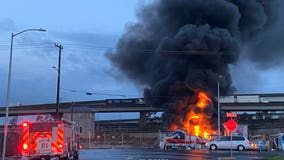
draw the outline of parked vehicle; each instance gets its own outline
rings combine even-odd
[[[280,150],[284,151],[284,133],[279,133],[277,134],[273,134],[269,136],[270,140],[270,149],[273,150]]]
[[[205,145],[211,150],[224,149],[230,149],[242,151],[247,150],[256,149],[256,147],[257,147],[255,143],[251,142],[246,138],[242,136],[221,136],[215,140],[211,141]]]
[[[181,130],[175,130],[168,136],[164,135],[159,139],[161,139],[160,146],[161,149],[179,149],[177,150],[184,149],[199,149],[206,145],[205,144],[207,140],[203,139],[203,138],[187,134],[185,131]]]
[[[256,140],[255,140],[250,141],[256,144],[256,150],[261,151],[268,151],[268,147],[269,148],[265,141],[258,139]]]

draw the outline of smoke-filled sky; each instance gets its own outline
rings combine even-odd
[[[117,96],[104,96],[100,95],[86,96],[84,92],[95,92],[127,95],[127,97],[143,97],[144,87],[158,85],[159,74],[151,78],[148,71],[159,73],[165,73],[167,69],[173,66],[188,66],[186,61],[179,60],[189,56],[185,54],[177,57],[170,52],[162,52],[172,50],[187,50],[191,51],[203,49],[213,51],[212,54],[218,54],[220,60],[226,62],[219,64],[209,61],[208,65],[218,68],[220,64],[222,69],[214,69],[227,77],[222,85],[223,89],[231,91],[235,88],[237,93],[284,93],[283,72],[283,27],[282,13],[278,13],[277,7],[282,7],[283,2],[274,5],[273,0],[263,0],[264,4],[259,4],[255,7],[255,0],[218,0],[202,1],[198,0],[186,1],[166,1],[159,5],[159,0],[153,0],[155,5],[143,6],[153,1],[121,0],[111,0],[69,1],[65,0],[59,1],[43,1],[39,2],[34,0],[22,1],[11,0],[2,2],[0,9],[0,106],[5,106],[7,80],[10,34],[31,28],[45,28],[48,32],[31,32],[22,34],[15,37],[13,62],[11,104],[22,103],[26,104],[47,103],[55,102],[57,73],[51,66],[57,66],[58,50],[52,43],[57,42],[62,44],[64,48],[62,54],[61,101],[72,101],[114,98],[124,98]],[[121,70],[111,64],[104,54],[110,48],[123,47],[126,43],[131,43],[132,47],[139,50],[143,53],[137,62],[143,62],[147,59],[147,66],[136,65],[136,59],[129,58],[126,68],[131,68],[138,72],[130,72],[119,74]],[[201,86],[208,81],[212,82],[209,86],[210,90],[214,93],[216,78],[206,80],[201,83],[193,79],[187,78],[186,82],[200,83]],[[216,76],[216,72],[201,74],[197,69],[189,73],[203,77],[209,75]],[[182,70],[172,70],[171,74],[178,73],[183,73]],[[249,16],[240,21],[241,13]],[[123,37],[127,37],[129,41],[118,41]],[[208,26],[204,23],[205,19],[211,21]],[[156,67],[167,64],[155,72]],[[261,5],[266,5],[265,11],[261,10]],[[199,44],[204,41],[209,42],[204,46]],[[128,52],[133,52],[128,48],[123,48]],[[190,25],[199,22],[198,26]],[[179,59],[171,63],[171,59]],[[236,6],[242,6],[242,11]],[[207,61],[205,55],[202,61]],[[165,57],[160,59],[161,53]],[[162,80],[160,84],[167,83]],[[192,10],[185,8],[190,6]],[[194,63],[199,64],[197,59]],[[110,51],[116,53],[115,49]],[[225,52],[215,52],[221,50]]]
[[[241,75],[245,72],[252,72],[252,68],[248,68],[250,62],[260,70],[265,71],[276,67],[282,63],[284,56],[282,52],[284,48],[281,44],[283,42],[281,22],[281,1],[277,0],[252,0],[248,1],[244,0],[192,0],[188,1],[182,0],[157,0],[152,3],[140,7],[137,13],[138,22],[128,26],[125,32],[121,37],[117,45],[118,50],[108,52],[107,56],[123,75],[125,75],[137,83],[148,86],[144,93],[147,96],[157,99],[157,97],[182,97],[191,96],[196,89],[200,89],[208,92],[212,97],[217,95],[216,85],[219,80],[221,95],[226,95],[234,93],[238,91],[232,80],[230,67],[239,64],[247,65],[247,67],[239,66],[234,68],[235,76]],[[166,98],[159,99],[162,103],[157,102],[157,106],[164,102]],[[242,83],[245,87],[246,84],[236,81],[235,83]]]
[[[221,95],[229,95],[237,92],[238,88],[233,83],[231,68],[232,65],[242,64],[248,66],[246,67],[241,66],[234,68],[235,76],[241,75],[245,72],[252,72],[252,69],[248,67],[252,62],[259,70],[267,70],[275,67],[283,62],[284,55],[283,54],[284,48],[282,44],[283,38],[281,34],[283,29],[279,26],[281,17],[282,9],[280,0],[174,0],[158,0],[140,7],[137,13],[137,22],[129,25],[117,43],[117,50],[107,52],[106,56],[112,63],[119,72],[138,84],[145,86],[144,95],[146,99],[146,103],[164,108],[165,112],[163,118],[170,128],[174,122],[180,129],[190,121],[185,121],[192,110],[197,115],[202,112],[208,113],[208,117],[214,117],[214,110],[211,105],[208,111],[201,109],[194,111],[196,101],[200,91],[204,91],[212,98],[217,96],[217,83],[220,82],[220,91]],[[246,86],[241,80],[234,83],[240,83]]]

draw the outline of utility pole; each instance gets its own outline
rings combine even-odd
[[[59,115],[59,108],[60,102],[59,104],[60,94],[60,79],[61,63],[61,52],[63,48],[63,46],[58,44],[59,43],[55,43],[55,47],[59,48],[59,53],[58,66],[57,70],[58,74],[57,85],[57,90],[56,105],[56,120],[61,120],[60,116]]]
[[[72,101],[71,112],[71,121],[73,121],[74,108],[75,102]]]

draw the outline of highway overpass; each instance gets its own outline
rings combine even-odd
[[[237,94],[229,96],[222,97],[220,98],[221,110],[224,111],[284,111],[284,94],[282,93],[280,94]]]
[[[63,113],[70,113],[72,110],[72,106],[74,111],[75,112],[89,112],[93,113],[112,112],[159,112],[164,110],[162,108],[146,106],[143,99],[141,98],[134,98],[132,99],[112,99],[102,100],[92,101],[72,102],[68,102],[62,103],[61,102],[59,111]],[[53,104],[41,104],[31,105],[13,106],[9,107],[9,115],[11,116],[28,115],[45,114],[49,114],[57,112],[56,111],[56,105],[55,103]],[[0,116],[5,116],[5,108],[4,106],[0,108]]]
[[[146,105],[143,98],[134,98],[130,99],[111,99],[91,101],[71,102],[60,103],[60,112],[71,112],[72,108],[77,108],[73,111],[78,112],[90,112],[94,113],[103,112],[159,112],[164,110],[158,107],[151,107]],[[220,105],[222,111],[284,111],[284,93],[282,94],[237,94],[220,98]],[[9,115],[13,116],[18,115],[25,115],[42,114],[55,113],[56,103],[52,104],[45,104],[29,105],[15,106],[11,106],[9,111]],[[0,108],[0,116],[5,116],[5,106]]]
[[[64,119],[72,119],[71,117],[81,125],[83,129],[82,136],[86,138],[90,135],[94,138],[96,125],[95,114],[105,112],[140,112],[139,125],[140,129],[145,127],[147,120],[147,112],[156,112],[163,111],[163,109],[158,107],[151,107],[146,105],[143,98],[134,98],[132,99],[110,99],[93,101],[73,102],[69,102],[61,103],[59,110],[63,115]],[[265,94],[243,95],[237,94],[239,95],[235,95],[223,97],[220,98],[221,110],[224,111],[284,111],[284,94]],[[54,114],[56,110],[56,104],[54,103],[52,104],[39,104],[33,105],[11,106],[9,112],[9,116],[33,115],[42,114]],[[0,116],[5,117],[5,105],[0,108]]]

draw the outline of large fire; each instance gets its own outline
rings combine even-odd
[[[204,111],[205,108],[211,105],[212,105],[212,100],[208,97],[206,93],[201,91],[200,93],[199,91],[197,96],[198,98],[197,102],[186,107],[188,111],[185,117],[180,119],[178,123],[175,123],[171,124],[170,129],[171,130],[181,129],[185,130],[188,134],[205,138],[209,139],[211,134],[216,133],[216,131],[212,129],[210,122],[211,117],[205,112]]]

